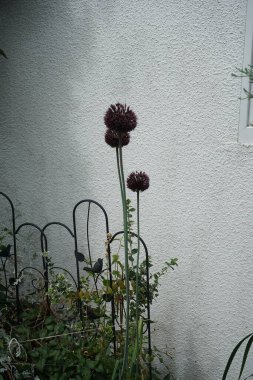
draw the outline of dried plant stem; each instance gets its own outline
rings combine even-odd
[[[50,339],[60,337],[72,335],[77,334],[85,333],[93,331],[96,331],[96,329],[87,329],[85,330],[80,330],[68,333],[67,333],[52,335],[44,337],[31,339],[20,341],[20,343],[23,343],[37,341],[35,342],[42,340]]]

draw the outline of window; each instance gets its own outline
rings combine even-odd
[[[248,98],[241,101],[240,119],[239,132],[239,142],[243,144],[249,145],[253,145],[253,98]],[[249,65],[253,65],[253,0],[248,0],[247,12],[246,31],[244,53],[244,57],[243,68],[249,68]],[[241,97],[245,99],[245,94],[244,89],[252,94],[253,90],[253,84],[248,77],[242,77],[242,86]]]

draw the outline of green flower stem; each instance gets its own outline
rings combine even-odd
[[[122,186],[122,181],[120,168],[119,155],[119,149],[120,148],[116,147],[116,154],[117,166],[119,181],[120,184],[121,198],[123,193]]]
[[[140,246],[140,208],[139,191],[137,191],[137,234],[138,238],[137,253],[136,272],[136,338],[137,354],[138,356],[139,350],[139,336],[138,332],[139,320],[139,266]],[[137,372],[138,374],[138,358],[136,364],[137,368],[136,374]]]
[[[124,230],[124,239],[125,261],[125,276],[126,298],[126,327],[125,337],[124,352],[123,363],[120,377],[122,378],[123,374],[128,372],[128,358],[129,336],[129,305],[130,301],[129,294],[129,276],[128,253],[128,242],[127,219],[126,195],[125,181],[124,178],[123,157],[122,152],[121,135],[119,141],[119,163],[118,168],[119,177],[121,188],[121,193],[123,210]]]
[[[137,379],[139,378],[138,367],[138,360],[140,348],[142,347],[143,331],[143,322],[142,318],[139,318],[139,319],[136,332],[136,336],[138,336],[138,344],[136,339],[132,356],[131,363],[131,367],[130,378],[133,379],[133,378]],[[136,367],[134,366],[136,363]],[[139,343],[139,348],[138,346]]]

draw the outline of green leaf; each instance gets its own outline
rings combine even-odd
[[[113,257],[112,264],[116,263],[119,259],[119,255],[118,254],[114,254]]]
[[[37,367],[39,371],[43,371],[45,364],[45,358],[43,357],[37,362],[36,367]]]
[[[53,323],[54,322],[54,318],[52,316],[48,316],[50,317],[46,318],[45,323],[47,325],[49,325]]]
[[[117,372],[119,365],[120,361],[119,363],[119,360],[116,360],[112,376],[111,380],[115,380]]]
[[[103,280],[103,284],[105,287],[110,286],[110,280],[104,279]]]
[[[160,363],[164,363],[164,361],[163,357],[159,355],[158,358]]]
[[[244,341],[250,337],[253,336],[253,334],[251,333],[245,337],[236,345],[231,354],[228,361],[223,374],[222,380],[225,380],[227,375],[232,362],[238,350]]]
[[[117,277],[121,277],[121,275],[119,271],[115,270],[114,271],[113,269],[112,274]]]
[[[90,369],[94,369],[96,367],[97,363],[96,361],[91,360],[87,360],[87,365]]]
[[[246,346],[243,358],[240,372],[238,380],[240,380],[241,376],[243,372],[244,368],[247,358],[248,354],[252,344],[253,340],[253,336],[251,336]]]
[[[99,373],[104,372],[104,369],[102,363],[98,363],[100,364],[96,367],[96,372],[101,372]]]

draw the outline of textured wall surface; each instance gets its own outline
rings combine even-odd
[[[74,204],[82,198],[89,197],[101,202],[109,213],[112,233],[122,228],[119,190],[116,175],[115,152],[104,143],[103,115],[109,105],[118,101],[129,104],[138,116],[138,127],[132,134],[131,144],[124,150],[126,174],[133,170],[146,170],[151,179],[151,187],[141,198],[141,229],[157,270],[169,257],[179,257],[179,268],[162,279],[161,296],[153,307],[153,318],[157,321],[154,336],[157,345],[163,348],[167,346],[173,357],[172,367],[177,380],[220,380],[228,356],[236,342],[252,330],[253,210],[253,148],[237,145],[239,110],[240,81],[231,77],[234,67],[242,65],[246,14],[246,0],[155,0],[123,1],[45,0],[1,0],[0,25],[1,46],[9,56],[9,60],[0,59],[1,109],[0,190],[6,192],[18,206],[21,213],[20,220],[30,220],[40,224],[53,219],[71,224],[71,211]]]

